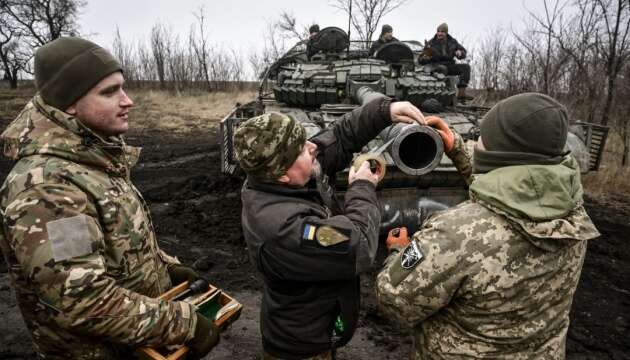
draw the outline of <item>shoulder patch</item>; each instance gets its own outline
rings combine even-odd
[[[323,225],[318,228],[316,232],[316,237],[319,244],[326,247],[338,244],[345,241],[349,240],[349,237],[338,230],[334,228],[329,226]]]
[[[59,262],[76,257],[87,255],[93,253],[91,244],[92,240],[88,227],[86,215],[81,214],[73,217],[65,218],[48,222],[46,226],[49,241],[51,245],[52,253],[55,262]]]
[[[314,240],[315,238],[315,233],[317,228],[315,225],[311,224],[305,224],[302,237],[305,240]]]
[[[411,241],[407,246],[403,252],[401,258],[401,267],[405,269],[412,269],[424,259],[424,256],[417,244],[416,241]]]

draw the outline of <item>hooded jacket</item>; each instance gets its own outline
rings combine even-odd
[[[0,245],[10,272],[20,308],[40,359],[108,359],[129,357],[132,348],[140,345],[181,344],[193,337],[196,319],[192,306],[182,302],[166,302],[154,298],[171,287],[166,265],[178,262],[159,249],[147,205],[130,180],[129,170],[138,159],[139,149],[127,146],[120,137],[102,138],[88,129],[75,118],[45,103],[37,95],[1,135],[5,145],[5,155],[17,161],[0,190],[0,207],[3,224]]]
[[[415,330],[416,359],[477,358],[525,359],[564,359],[566,338],[573,295],[577,286],[588,241],[600,235],[582,206],[582,190],[579,169],[574,159],[569,156],[562,163],[555,165],[528,165],[503,167],[475,177],[470,186],[470,200],[435,216],[414,236],[410,247],[418,246],[421,259],[411,266],[403,266],[404,257],[410,255],[408,250],[390,255],[386,266],[378,276],[378,300],[384,311]],[[450,156],[462,174],[470,175],[470,159],[459,138]]]

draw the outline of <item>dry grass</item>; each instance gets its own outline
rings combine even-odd
[[[130,126],[132,131],[139,131],[155,129],[164,130],[180,133],[187,133],[199,129],[211,129],[216,127],[219,121],[233,109],[237,103],[244,103],[254,100],[257,93],[253,91],[204,93],[197,95],[191,95],[177,96],[170,92],[151,90],[134,90],[129,92],[130,97],[134,100],[135,105],[130,114]]]
[[[614,193],[620,194],[621,193],[630,194],[630,167],[623,167],[621,163],[623,151],[623,142],[620,135],[611,129],[608,137],[599,171],[590,173],[583,177],[583,183],[587,192],[591,195],[596,197]]]

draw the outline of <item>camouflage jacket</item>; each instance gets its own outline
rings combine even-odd
[[[410,245],[401,252],[391,254],[377,279],[377,297],[383,311],[414,330],[416,359],[489,358],[512,359],[563,359],[572,298],[577,286],[588,240],[600,235],[582,206],[582,188],[576,162],[569,156],[562,164],[547,166],[514,166],[501,168],[483,175],[475,175],[470,187],[471,200],[436,215],[415,234]],[[456,149],[449,155],[461,172],[470,175],[470,158],[458,138]]]
[[[121,138],[102,139],[71,116],[45,104],[36,96],[2,134],[6,155],[17,161],[0,190],[3,227],[0,243],[16,292],[19,305],[39,356],[46,359],[102,359],[127,357],[131,346],[162,344],[182,344],[193,336],[196,318],[190,304],[162,301],[154,298],[172,286],[167,271],[167,264],[178,262],[158,249],[147,206],[130,179],[129,169],[137,160],[139,149],[126,146]]]

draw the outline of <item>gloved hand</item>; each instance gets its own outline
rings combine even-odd
[[[399,250],[407,246],[410,242],[408,238],[408,231],[406,227],[402,227],[400,228],[395,228],[389,231],[386,241],[386,245],[388,250],[397,249]]]
[[[192,351],[192,355],[196,358],[201,358],[208,354],[212,348],[218,344],[219,340],[219,329],[214,323],[203,315],[197,314],[197,323],[195,329],[194,337],[187,344]]]
[[[443,141],[446,153],[448,154],[453,148],[455,140],[454,135],[448,126],[448,124],[442,119],[436,116],[429,116],[425,118],[426,122],[428,126],[435,127]]]
[[[181,282],[188,281],[190,285],[191,283],[200,278],[199,274],[192,269],[183,265],[177,264],[172,264],[168,266],[168,273],[172,284],[176,285],[183,283]]]

